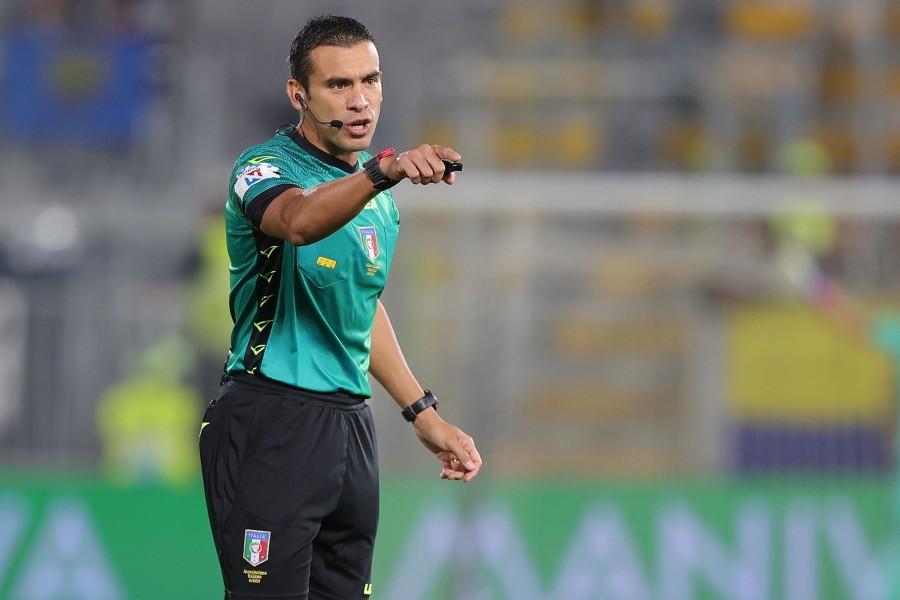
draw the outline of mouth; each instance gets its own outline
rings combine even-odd
[[[348,130],[351,135],[358,136],[362,136],[368,133],[371,126],[372,120],[367,118],[359,119],[345,123],[344,128]]]

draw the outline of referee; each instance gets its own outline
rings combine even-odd
[[[300,117],[299,125],[281,128],[272,139],[246,150],[235,163],[225,213],[231,278],[230,307],[234,325],[222,386],[204,415],[199,444],[208,515],[224,581],[226,599],[348,600],[372,595],[371,564],[378,517],[378,471],[373,420],[367,400],[372,394],[366,374],[371,373],[391,395],[425,447],[442,463],[442,479],[471,481],[483,464],[472,438],[439,416],[435,396],[421,387],[407,365],[380,297],[386,282],[399,229],[399,216],[389,188],[406,179],[417,185],[455,182],[445,162],[461,160],[454,150],[427,143],[396,155],[390,150],[367,154],[382,104],[382,77],[374,39],[364,25],[347,17],[325,16],[309,20],[292,43],[287,95]]]

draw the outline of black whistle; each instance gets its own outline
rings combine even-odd
[[[442,163],[444,164],[445,169],[445,173],[456,172],[463,170],[463,163],[459,162],[452,162],[446,159],[442,159]]]

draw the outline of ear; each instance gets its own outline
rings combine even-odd
[[[295,108],[299,110],[306,110],[306,103],[302,93],[302,87],[297,80],[292,79],[287,82],[286,89],[287,94]]]

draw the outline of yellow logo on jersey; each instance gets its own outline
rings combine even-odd
[[[258,331],[262,332],[268,325],[269,324],[273,322],[273,320],[264,320],[266,321],[254,322],[253,324],[257,329]]]
[[[326,258],[321,256],[317,258],[316,264],[330,269],[334,269],[336,265],[336,261],[332,259]]]

